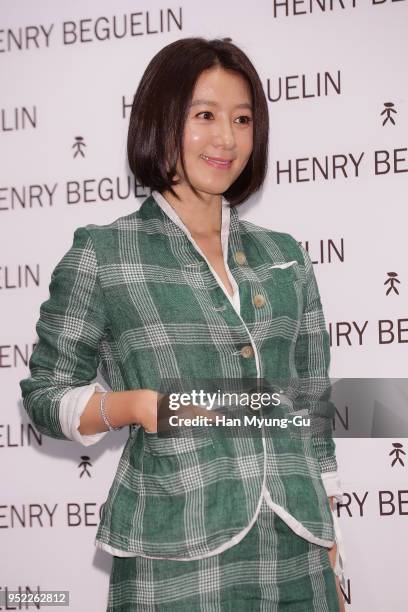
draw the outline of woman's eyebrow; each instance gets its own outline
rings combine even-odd
[[[190,107],[198,105],[200,105],[219,106],[217,102],[209,100],[201,99],[196,99],[191,102]],[[246,108],[250,110],[252,110],[252,108],[251,104],[244,102],[246,103],[241,103],[236,105],[234,108]]]

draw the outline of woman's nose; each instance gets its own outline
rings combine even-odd
[[[220,120],[215,127],[215,137],[217,144],[221,144],[227,148],[232,148],[235,144],[235,137],[233,129],[229,121],[225,120],[224,122]]]

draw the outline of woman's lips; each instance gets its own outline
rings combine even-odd
[[[201,155],[200,157],[208,164],[213,167],[220,169],[224,169],[225,170],[230,168],[232,164],[232,160],[226,161],[222,161],[218,160],[205,156]]]

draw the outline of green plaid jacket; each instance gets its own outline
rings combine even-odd
[[[75,230],[73,244],[54,269],[51,278],[49,299],[42,303],[36,329],[39,339],[30,358],[30,376],[20,381],[24,407],[39,432],[58,439],[67,439],[61,429],[58,410],[62,396],[68,391],[94,380],[98,369],[113,391],[147,388],[159,390],[162,379],[212,379],[297,380],[293,400],[281,409],[293,414],[318,415],[326,431],[303,437],[290,427],[286,435],[276,435],[266,427],[250,436],[226,437],[208,427],[199,435],[165,439],[136,425],[129,426],[129,435],[103,510],[96,538],[99,545],[137,555],[181,559],[205,557],[235,538],[255,517],[263,489],[267,488],[271,499],[315,537],[334,542],[333,518],[321,474],[336,471],[335,445],[330,431],[335,406],[329,401],[321,401],[328,381],[329,342],[318,288],[308,253],[291,235],[266,229],[239,218],[236,208],[231,207],[228,246],[228,265],[239,287],[241,315],[236,312],[206,263],[184,232],[165,214],[151,194],[137,210],[106,225],[90,224]]]

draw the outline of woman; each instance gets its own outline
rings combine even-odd
[[[135,177],[152,191],[139,210],[103,226],[91,225],[76,229],[73,244],[52,273],[49,299],[42,304],[37,329],[39,340],[30,360],[31,378],[20,381],[26,410],[41,433],[63,439],[75,439],[84,444],[94,444],[110,430],[130,425],[130,433],[104,507],[95,544],[113,555],[108,611],[152,610],[171,611],[284,610],[288,612],[337,611],[342,604],[338,581],[333,571],[336,553],[332,496],[340,495],[330,426],[334,406],[325,400],[330,349],[318,290],[309,256],[293,237],[238,219],[237,206],[260,188],[266,175],[268,134],[267,104],[259,77],[247,56],[228,40],[186,38],[165,46],[150,62],[136,91],[129,125],[128,158]],[[251,428],[251,435],[221,435],[214,427],[204,426],[180,437],[158,433],[158,401],[172,389],[186,389],[195,382],[217,381],[216,386],[245,382],[298,380],[278,390],[284,400],[274,415],[312,415],[323,424],[325,432],[300,437],[292,426],[286,435]],[[98,366],[111,391],[94,382]],[[194,414],[204,415],[206,408],[193,406]]]

